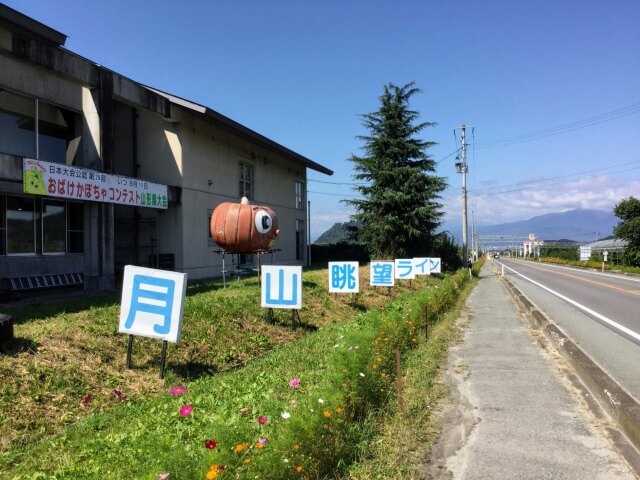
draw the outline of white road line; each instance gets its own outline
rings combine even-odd
[[[546,266],[554,268],[569,270],[575,272],[607,277],[613,279],[617,279],[627,281],[636,282],[640,282],[640,278],[635,278],[618,274],[606,273],[598,272],[586,269],[568,267],[549,263],[542,262],[536,265],[542,266]],[[510,260],[512,261],[523,262],[522,260]]]
[[[545,286],[538,282],[533,280],[502,263],[496,262],[528,281],[536,285],[563,300],[578,308],[599,319],[614,328],[639,341],[640,341],[640,334],[616,322],[565,296]]]

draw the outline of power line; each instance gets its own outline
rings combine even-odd
[[[532,187],[536,186],[536,184],[542,184],[556,180],[579,176],[624,167],[632,165],[640,164],[640,161],[632,161],[600,168],[551,177],[543,178],[536,180],[525,181],[508,184],[496,185],[489,187],[481,188],[476,191],[485,192],[492,190],[517,186],[521,188]],[[622,173],[627,171],[634,170],[640,167],[635,167],[630,169],[626,169],[616,172],[608,172],[611,173]],[[583,178],[590,178],[594,175],[590,175]],[[554,182],[556,185],[558,182]]]
[[[325,184],[334,185],[345,185],[349,186],[354,185],[364,185],[362,186],[368,185],[368,183],[356,182],[335,182],[323,180],[319,180],[308,178],[307,181],[309,182]],[[436,165],[437,164],[445,160],[458,153],[461,149],[457,149],[452,152],[436,161]],[[314,192],[317,193],[319,192]]]
[[[481,142],[476,143],[477,149],[485,149],[501,147],[523,142],[535,140],[576,130],[611,121],[627,116],[640,113],[640,102],[639,102],[615,110],[590,117],[549,128],[509,137]]]

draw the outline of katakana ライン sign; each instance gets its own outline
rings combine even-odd
[[[162,209],[168,209],[168,191],[167,186],[146,181],[141,179],[107,174],[102,172],[61,164],[24,158],[23,163],[23,192],[31,194],[64,198],[68,199],[92,201]]]
[[[160,339],[175,343],[179,340],[182,324],[184,299],[186,291],[187,274],[127,265],[124,271],[119,327],[119,332],[122,333]]]
[[[414,264],[413,259],[395,259],[395,279],[414,279],[416,273],[414,269]]]
[[[429,275],[430,273],[429,262],[429,258],[423,257],[413,258],[414,271],[416,275]]]
[[[429,258],[429,271],[431,274],[436,273],[441,273],[441,258],[437,257],[433,257]]]
[[[266,308],[295,309],[302,309],[302,266],[286,266],[264,265],[261,270],[261,307]]]
[[[394,286],[394,261],[372,261],[370,264],[370,285],[373,286],[388,286],[386,287]]]
[[[328,266],[329,272],[329,292],[334,293],[355,293],[359,292],[359,263],[356,261],[347,261],[343,262],[329,262]]]

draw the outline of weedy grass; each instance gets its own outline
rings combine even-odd
[[[399,411],[397,402],[390,402],[387,406],[368,421],[375,422],[378,428],[355,462],[348,469],[348,473],[343,476],[342,480],[417,480],[425,478],[425,466],[431,450],[440,433],[440,417],[438,413],[441,403],[448,394],[448,387],[441,382],[442,368],[445,364],[449,348],[460,340],[460,330],[456,323],[464,306],[464,302],[474,283],[467,283],[461,290],[460,295],[451,309],[442,315],[429,331],[428,339],[421,337],[417,348],[407,353],[403,362],[404,412]]]
[[[157,378],[160,342],[137,338],[133,354],[135,369],[124,368],[126,337],[117,334],[118,303],[113,298],[82,306],[48,305],[15,310],[17,343],[0,357],[0,374],[5,381],[0,387],[2,454],[0,468],[12,479],[113,478],[156,478],[157,473],[170,473],[172,478],[321,478],[346,469],[374,430],[366,420],[393,397],[393,349],[407,350],[415,346],[424,303],[440,310],[450,307],[467,278],[466,271],[440,280],[428,277],[383,293],[368,287],[367,269],[361,269],[362,293],[352,297],[327,294],[327,270],[304,272],[304,307],[300,313],[305,328],[293,328],[288,316],[279,311],[274,325],[268,324],[259,306],[259,286],[256,279],[245,280],[220,290],[215,284],[190,287],[185,313],[182,342],[170,348],[166,384]],[[186,391],[168,392],[171,386],[186,386]],[[299,386],[288,385],[293,379],[300,379]]]

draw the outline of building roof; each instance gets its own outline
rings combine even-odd
[[[44,40],[57,46],[62,46],[66,43],[67,36],[51,28],[46,25],[19,12],[9,7],[4,4],[0,3],[0,19],[7,21],[32,34]]]
[[[207,107],[148,86],[143,87],[167,99],[172,103],[201,114],[227,130],[250,140],[268,149],[302,164],[306,167],[311,169],[329,175],[333,175],[333,171],[295,152],[260,134]]]
[[[620,250],[624,250],[626,247],[628,242],[624,240],[618,239],[606,239],[598,241],[589,243],[583,246],[589,247],[593,250],[605,250],[609,251]]]

